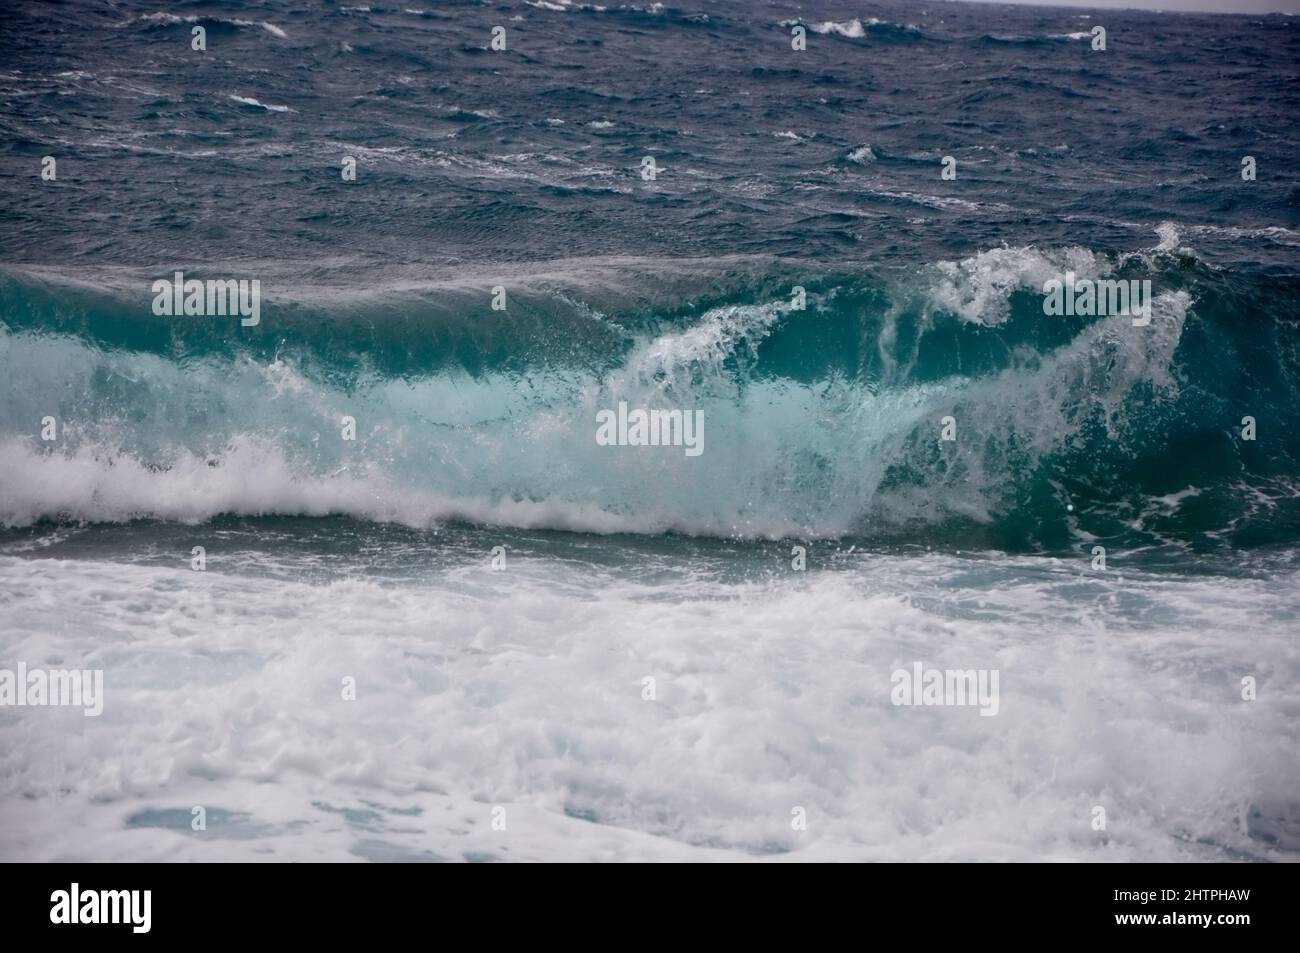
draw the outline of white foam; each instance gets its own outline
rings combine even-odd
[[[1109,273],[1109,265],[1091,251],[1081,247],[1042,250],[1032,246],[994,248],[955,262],[941,262],[933,267],[938,279],[933,281],[927,274],[929,300],[932,306],[958,315],[965,321],[992,326],[1004,323],[1010,315],[1010,294],[1020,289],[1030,289],[1041,292],[1042,284],[1051,279],[1060,280],[1067,270],[1072,271],[1080,278],[1096,278]]]
[[[850,38],[860,38],[866,35],[862,22],[858,19],[854,19],[840,22],[834,21],[826,21],[810,24],[810,28],[815,32],[822,35],[835,34]]]
[[[1157,226],[1156,231],[1160,240],[1155,249],[1156,252],[1170,252],[1180,248],[1181,238],[1178,226],[1171,222],[1162,222]]]
[[[286,32],[279,26],[266,21],[252,21],[244,19],[194,15],[182,16],[164,12],[156,12],[139,16],[137,20],[147,22],[158,22],[172,24],[184,23],[195,24],[207,21],[227,24],[241,27],[252,26],[257,26],[274,36],[283,39],[287,38]]]
[[[282,105],[270,104],[265,104],[252,97],[243,97],[235,94],[231,94],[227,97],[233,101],[246,105],[259,107],[268,111],[277,112],[297,112],[290,107]]]
[[[26,526],[46,516],[89,522],[125,522],[143,517],[197,524],[222,514],[250,516],[281,515],[322,516],[340,514],[421,528],[456,519],[483,524],[597,533],[675,531],[726,535],[726,523],[697,522],[654,511],[627,514],[606,510],[599,504],[561,499],[547,500],[455,497],[398,484],[381,467],[361,465],[324,475],[310,475],[278,449],[253,436],[239,436],[217,457],[203,457],[182,449],[173,454],[166,470],[146,464],[114,447],[85,446],[68,453],[41,453],[29,442],[12,440],[0,443],[0,526]],[[778,535],[799,527],[777,523],[759,535]]]
[[[811,572],[735,583],[678,575],[666,582],[514,553],[507,572],[492,573],[483,557],[407,582],[338,577],[310,582],[241,572],[242,558],[197,528],[192,542],[208,546],[208,572],[189,571],[187,549],[172,567],[0,556],[0,659],[56,660],[105,669],[105,713],[93,720],[63,709],[12,708],[0,722],[0,858],[12,861],[461,859],[468,855],[507,860],[1147,860],[1295,859],[1300,842],[1282,826],[1277,844],[1252,835],[1252,812],[1284,820],[1300,784],[1300,671],[1283,618],[1295,616],[1298,578],[1241,579],[1088,573],[1087,562],[872,555],[832,573],[815,568],[830,555],[814,546]],[[890,672],[919,660],[936,667],[1001,671],[1000,713],[890,705]],[[1243,672],[1260,679],[1259,701],[1242,703],[1238,683]],[[207,807],[208,832],[190,830],[192,805]],[[1090,828],[1096,805],[1107,810],[1107,831]],[[493,806],[506,809],[506,830],[492,830]],[[342,700],[342,678],[355,678],[356,701]],[[806,810],[807,831],[792,830],[793,808]],[[642,700],[644,677],[656,678],[656,701]]]

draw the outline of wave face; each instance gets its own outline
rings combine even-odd
[[[795,21],[780,4],[518,4],[503,10],[508,50],[494,53],[477,4],[296,9],[253,1],[221,14],[129,3],[87,7],[54,32],[38,10],[19,11],[0,33],[0,124],[7,167],[0,208],[0,522],[206,520],[220,514],[344,514],[423,527],[455,520],[529,528],[753,538],[834,538],[1049,551],[1094,540],[1208,546],[1294,540],[1297,527],[1296,313],[1300,178],[1295,168],[1300,39],[1294,19],[1106,12],[1107,51],[1091,49],[1091,13],[878,3],[869,18],[811,2]],[[1153,282],[1152,324],[1043,314],[1042,283],[1066,272]],[[153,316],[149,285],[171,273],[261,281],[262,322]],[[704,453],[597,445],[596,415],[621,403],[703,412]],[[1235,63],[1273,62],[1279,79],[1267,98],[1231,78]],[[199,25],[218,54],[171,66]],[[1223,116],[1190,117],[1187,98],[1222,104]],[[270,61],[296,62],[298,83],[279,80]],[[43,155],[59,160],[57,181],[39,179]],[[1246,154],[1259,163],[1256,181],[1238,175]],[[505,312],[488,307],[496,286],[509,293]],[[807,50],[791,49],[794,27],[806,26]],[[44,418],[58,419],[58,439],[42,440]],[[356,419],[356,440],[341,439],[343,417]],[[1257,440],[1242,439],[1244,417],[1256,419]],[[793,287],[806,289],[807,309],[792,307]],[[949,416],[957,439],[938,439]]]
[[[124,289],[148,281],[120,272],[77,288],[28,271],[5,278],[0,391],[0,519],[12,526],[48,519],[119,521],[147,517],[197,522],[221,514],[344,514],[421,526],[448,520],[568,530],[752,537],[862,538],[1054,549],[1085,539],[1192,543],[1294,540],[1299,523],[1296,284],[1224,275],[1164,241],[1157,249],[1111,257],[1084,249],[1003,248],[894,275],[825,273],[786,262],[740,261],[712,265],[713,298],[662,305],[683,282],[696,286],[705,262],[558,262],[519,282],[505,312],[491,312],[491,277],[479,289],[427,279],[398,294],[353,296],[346,304],[305,299],[264,302],[262,323],[241,341],[229,329],[238,319],[143,317]],[[1129,317],[1045,317],[1041,284],[1068,269],[1081,278],[1153,276],[1151,324],[1136,328]],[[703,412],[703,450],[598,445],[597,414],[620,404]],[[46,417],[61,422],[57,440],[41,440]],[[1256,419],[1257,440],[1240,439],[1246,415]],[[802,311],[789,291],[797,280],[807,296]],[[342,438],[346,417],[355,419],[355,441]],[[948,416],[956,439],[940,439]]]

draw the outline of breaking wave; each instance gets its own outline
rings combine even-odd
[[[127,278],[92,286],[13,269],[0,279],[0,521],[11,526],[41,521],[205,520],[221,514],[342,514],[422,526],[453,520],[531,528],[755,538],[868,538],[1021,548],[1062,547],[1084,538],[1264,539],[1296,535],[1297,337],[1284,290],[1206,267],[1164,233],[1157,248],[1120,256],[1076,248],[1000,248],[898,274],[682,263],[685,271],[713,268],[716,300],[680,292],[680,282],[641,287],[593,266],[544,268],[514,291],[506,313],[487,309],[489,278],[437,283],[392,283],[387,290],[277,294],[270,280],[257,329],[223,318],[155,318]],[[1046,317],[1041,285],[1068,270],[1081,277],[1152,278],[1152,324],[1135,328],[1127,317]],[[678,448],[597,446],[595,414],[622,401],[634,407],[704,411],[704,453],[692,458]],[[1268,440],[1239,440],[1245,415],[1270,431]],[[1241,327],[1242,295],[1254,300],[1252,328]],[[57,440],[42,440],[42,420],[58,420]],[[355,419],[355,441],[341,437],[345,417]],[[956,440],[940,440],[945,418],[952,418]],[[804,286],[807,306],[799,310],[791,289]]]

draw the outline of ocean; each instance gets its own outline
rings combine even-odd
[[[1294,861],[1300,858],[1300,27],[1294,16],[1190,14],[936,2],[334,3],[75,1],[6,7],[0,38],[0,860],[729,861]],[[56,672],[101,673],[95,704],[52,704]]]

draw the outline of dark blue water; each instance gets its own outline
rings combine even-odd
[[[1300,38],[1292,18],[1022,8],[952,3],[875,3],[857,19],[862,37],[815,32],[822,23],[854,24],[840,4],[583,5],[438,3],[417,10],[399,4],[116,3],[11,6],[0,37],[4,69],[4,258],[37,264],[156,266],[228,260],[299,262],[301,272],[369,263],[486,266],[590,256],[707,257],[735,254],[910,267],[1007,244],[1127,251],[1146,246],[1160,221],[1177,221],[1202,261],[1291,271],[1300,210],[1295,154]],[[38,159],[49,153],[63,163],[59,187],[39,187]],[[810,24],[807,52],[792,52],[787,19]],[[1257,157],[1259,179],[1247,185],[1238,176],[1241,155]],[[651,185],[638,174],[646,154],[665,170]],[[360,162],[356,185],[340,180],[343,154]],[[209,31],[206,54],[188,49],[195,24]],[[1093,52],[1087,30],[1104,24],[1108,49]],[[506,28],[507,51],[488,51],[494,24]],[[944,154],[958,160],[956,182],[938,177]]]

